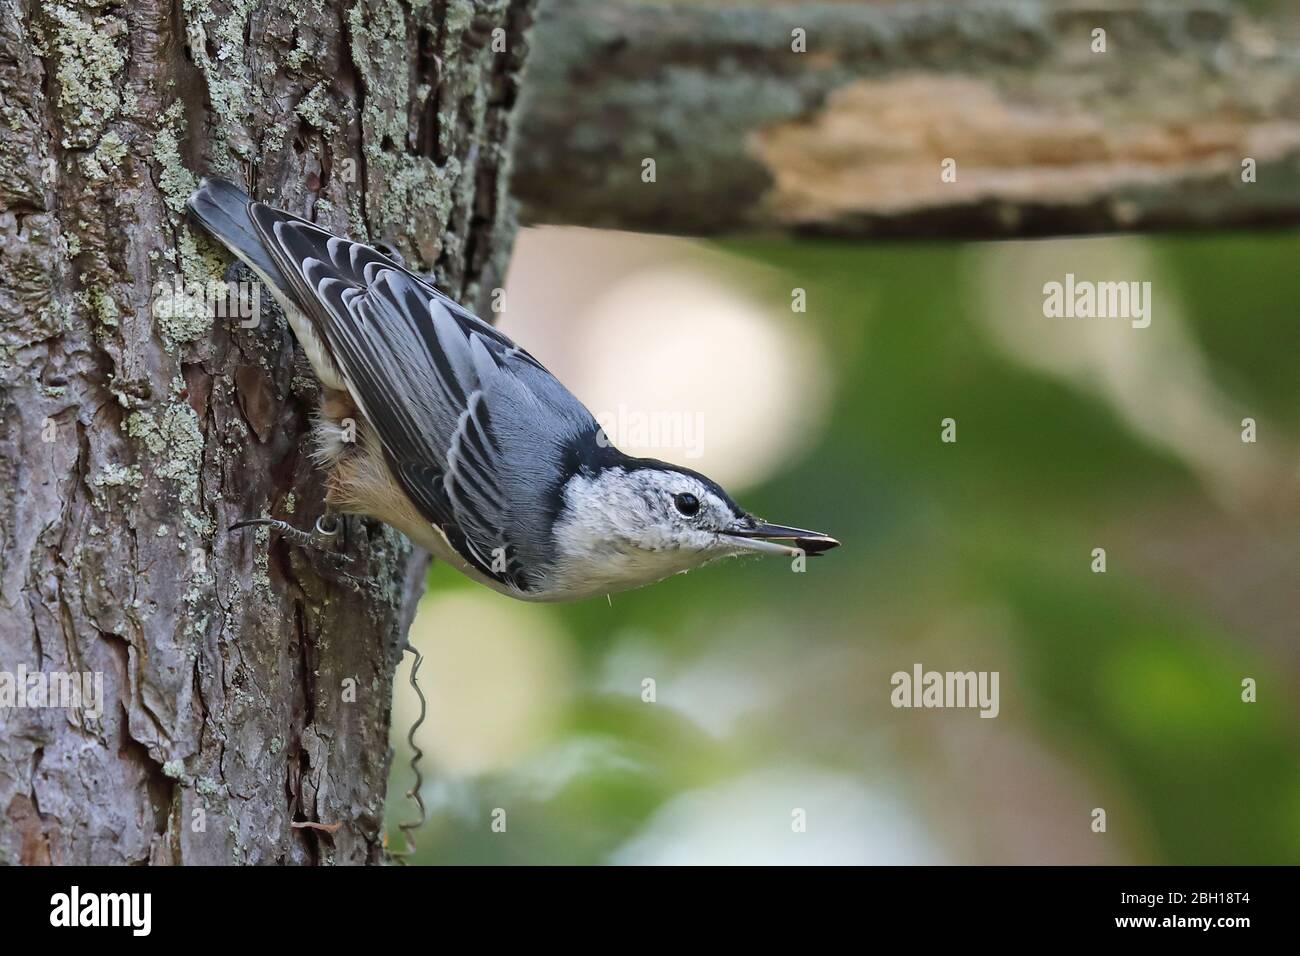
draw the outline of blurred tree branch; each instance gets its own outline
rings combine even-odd
[[[1251,15],[1228,3],[1078,3],[789,4],[746,7],[691,2],[667,6],[602,0],[546,0],[535,34],[528,98],[513,182],[526,221],[696,234],[773,230],[832,234],[994,237],[1053,233],[1265,225],[1300,221],[1300,34],[1294,12]],[[792,52],[793,30],[806,31],[806,53]],[[944,159],[955,160],[955,182],[940,178]],[[1095,28],[1105,30],[1106,52],[1093,52]],[[1243,182],[1243,160],[1254,160],[1256,182]],[[646,158],[655,160],[655,182],[641,178]]]

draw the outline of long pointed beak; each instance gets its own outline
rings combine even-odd
[[[791,556],[801,552],[808,556],[816,556],[839,546],[839,541],[823,533],[773,524],[752,519],[748,519],[725,532],[724,536],[740,547],[757,552],[781,554]]]

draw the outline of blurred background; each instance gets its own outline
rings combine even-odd
[[[1296,509],[1300,271],[1300,34],[1293,5],[1269,3],[651,4],[558,0],[542,7],[514,187],[526,220],[641,229],[529,227],[517,238],[499,323],[575,390],[624,450],[677,461],[715,477],[757,515],[833,533],[844,545],[796,574],[783,559],[729,561],[634,592],[569,606],[515,604],[436,566],[414,630],[430,712],[419,734],[431,820],[419,833],[421,863],[1300,863],[1300,509]],[[919,664],[928,670],[999,672],[1000,713],[892,708],[890,675]],[[1151,321],[1045,318],[1043,286],[1066,278],[1151,283]],[[418,712],[413,693],[398,681],[389,828],[412,816],[406,732]],[[807,26],[808,59],[788,58],[791,30]],[[1089,46],[1099,23],[1111,44],[1103,56]],[[952,156],[958,181],[940,180],[940,161]],[[939,440],[943,419],[956,420],[956,443]],[[644,182],[642,157],[657,159],[657,181]],[[1106,549],[1106,573],[1093,573],[1093,549]],[[1106,833],[1093,832],[1094,808],[1106,809]],[[1244,418],[1254,419],[1258,441],[1242,442]],[[1245,679],[1257,681],[1257,702],[1242,702]]]
[[[432,819],[419,836],[421,862],[702,863],[1293,863],[1300,859],[1300,756],[1296,481],[1299,236],[1286,234],[914,244],[768,240],[716,244],[575,229],[531,229],[519,236],[500,324],[569,384],[627,448],[683,462],[717,477],[756,513],[830,531],[845,545],[795,574],[783,559],[726,562],[638,591],[567,607],[512,603],[437,566],[411,637],[422,653],[429,717],[420,733]],[[1152,280],[1152,324],[1043,317],[1041,287],[1070,271],[1097,280]],[[919,662],[928,669],[1000,671],[1000,711],[893,709],[889,675]],[[417,713],[410,687],[399,681],[389,822],[411,817],[405,732]],[[620,440],[617,427],[690,421],[652,448]],[[1241,442],[1241,418],[1257,420],[1259,442]],[[940,419],[957,420],[957,442],[940,442]],[[1258,681],[1258,702],[1242,703],[1242,678]],[[1091,572],[1094,547],[1107,549],[1107,573]],[[1091,832],[1094,807],[1107,809],[1107,833]],[[806,810],[807,832],[791,832],[792,809]],[[806,313],[791,310],[794,288],[806,290]],[[505,809],[505,833],[491,830],[494,809]]]

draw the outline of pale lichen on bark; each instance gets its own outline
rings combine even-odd
[[[228,258],[184,222],[183,201],[200,174],[217,171],[250,183],[258,195],[340,231],[393,237],[460,296],[498,279],[513,225],[500,186],[530,4],[299,0],[283,5],[236,0],[21,2],[0,8],[0,319],[0,670],[102,671],[108,705],[97,722],[76,711],[13,709],[0,714],[0,860],[19,862],[374,862],[381,859],[392,679],[426,563],[399,535],[371,521],[346,526],[353,584],[325,559],[291,549],[263,533],[228,533],[232,521],[265,511],[309,527],[321,510],[322,480],[308,459],[308,416],[315,395],[282,318],[270,310],[255,329],[159,299],[155,287],[225,280]],[[493,54],[467,36],[505,29],[510,52]],[[342,824],[335,833],[294,829],[294,820]],[[436,151],[424,149],[419,130],[440,129]]]

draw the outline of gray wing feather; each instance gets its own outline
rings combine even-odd
[[[414,274],[368,246],[344,239],[282,212],[254,202],[251,214],[270,251],[318,327],[355,400],[376,430],[396,478],[429,521],[442,529],[452,544],[484,573],[525,590],[540,584],[538,572],[550,562],[552,499],[563,471],[566,448],[573,437],[596,427],[591,414],[527,352]],[[496,548],[505,548],[506,571],[493,570]]]

